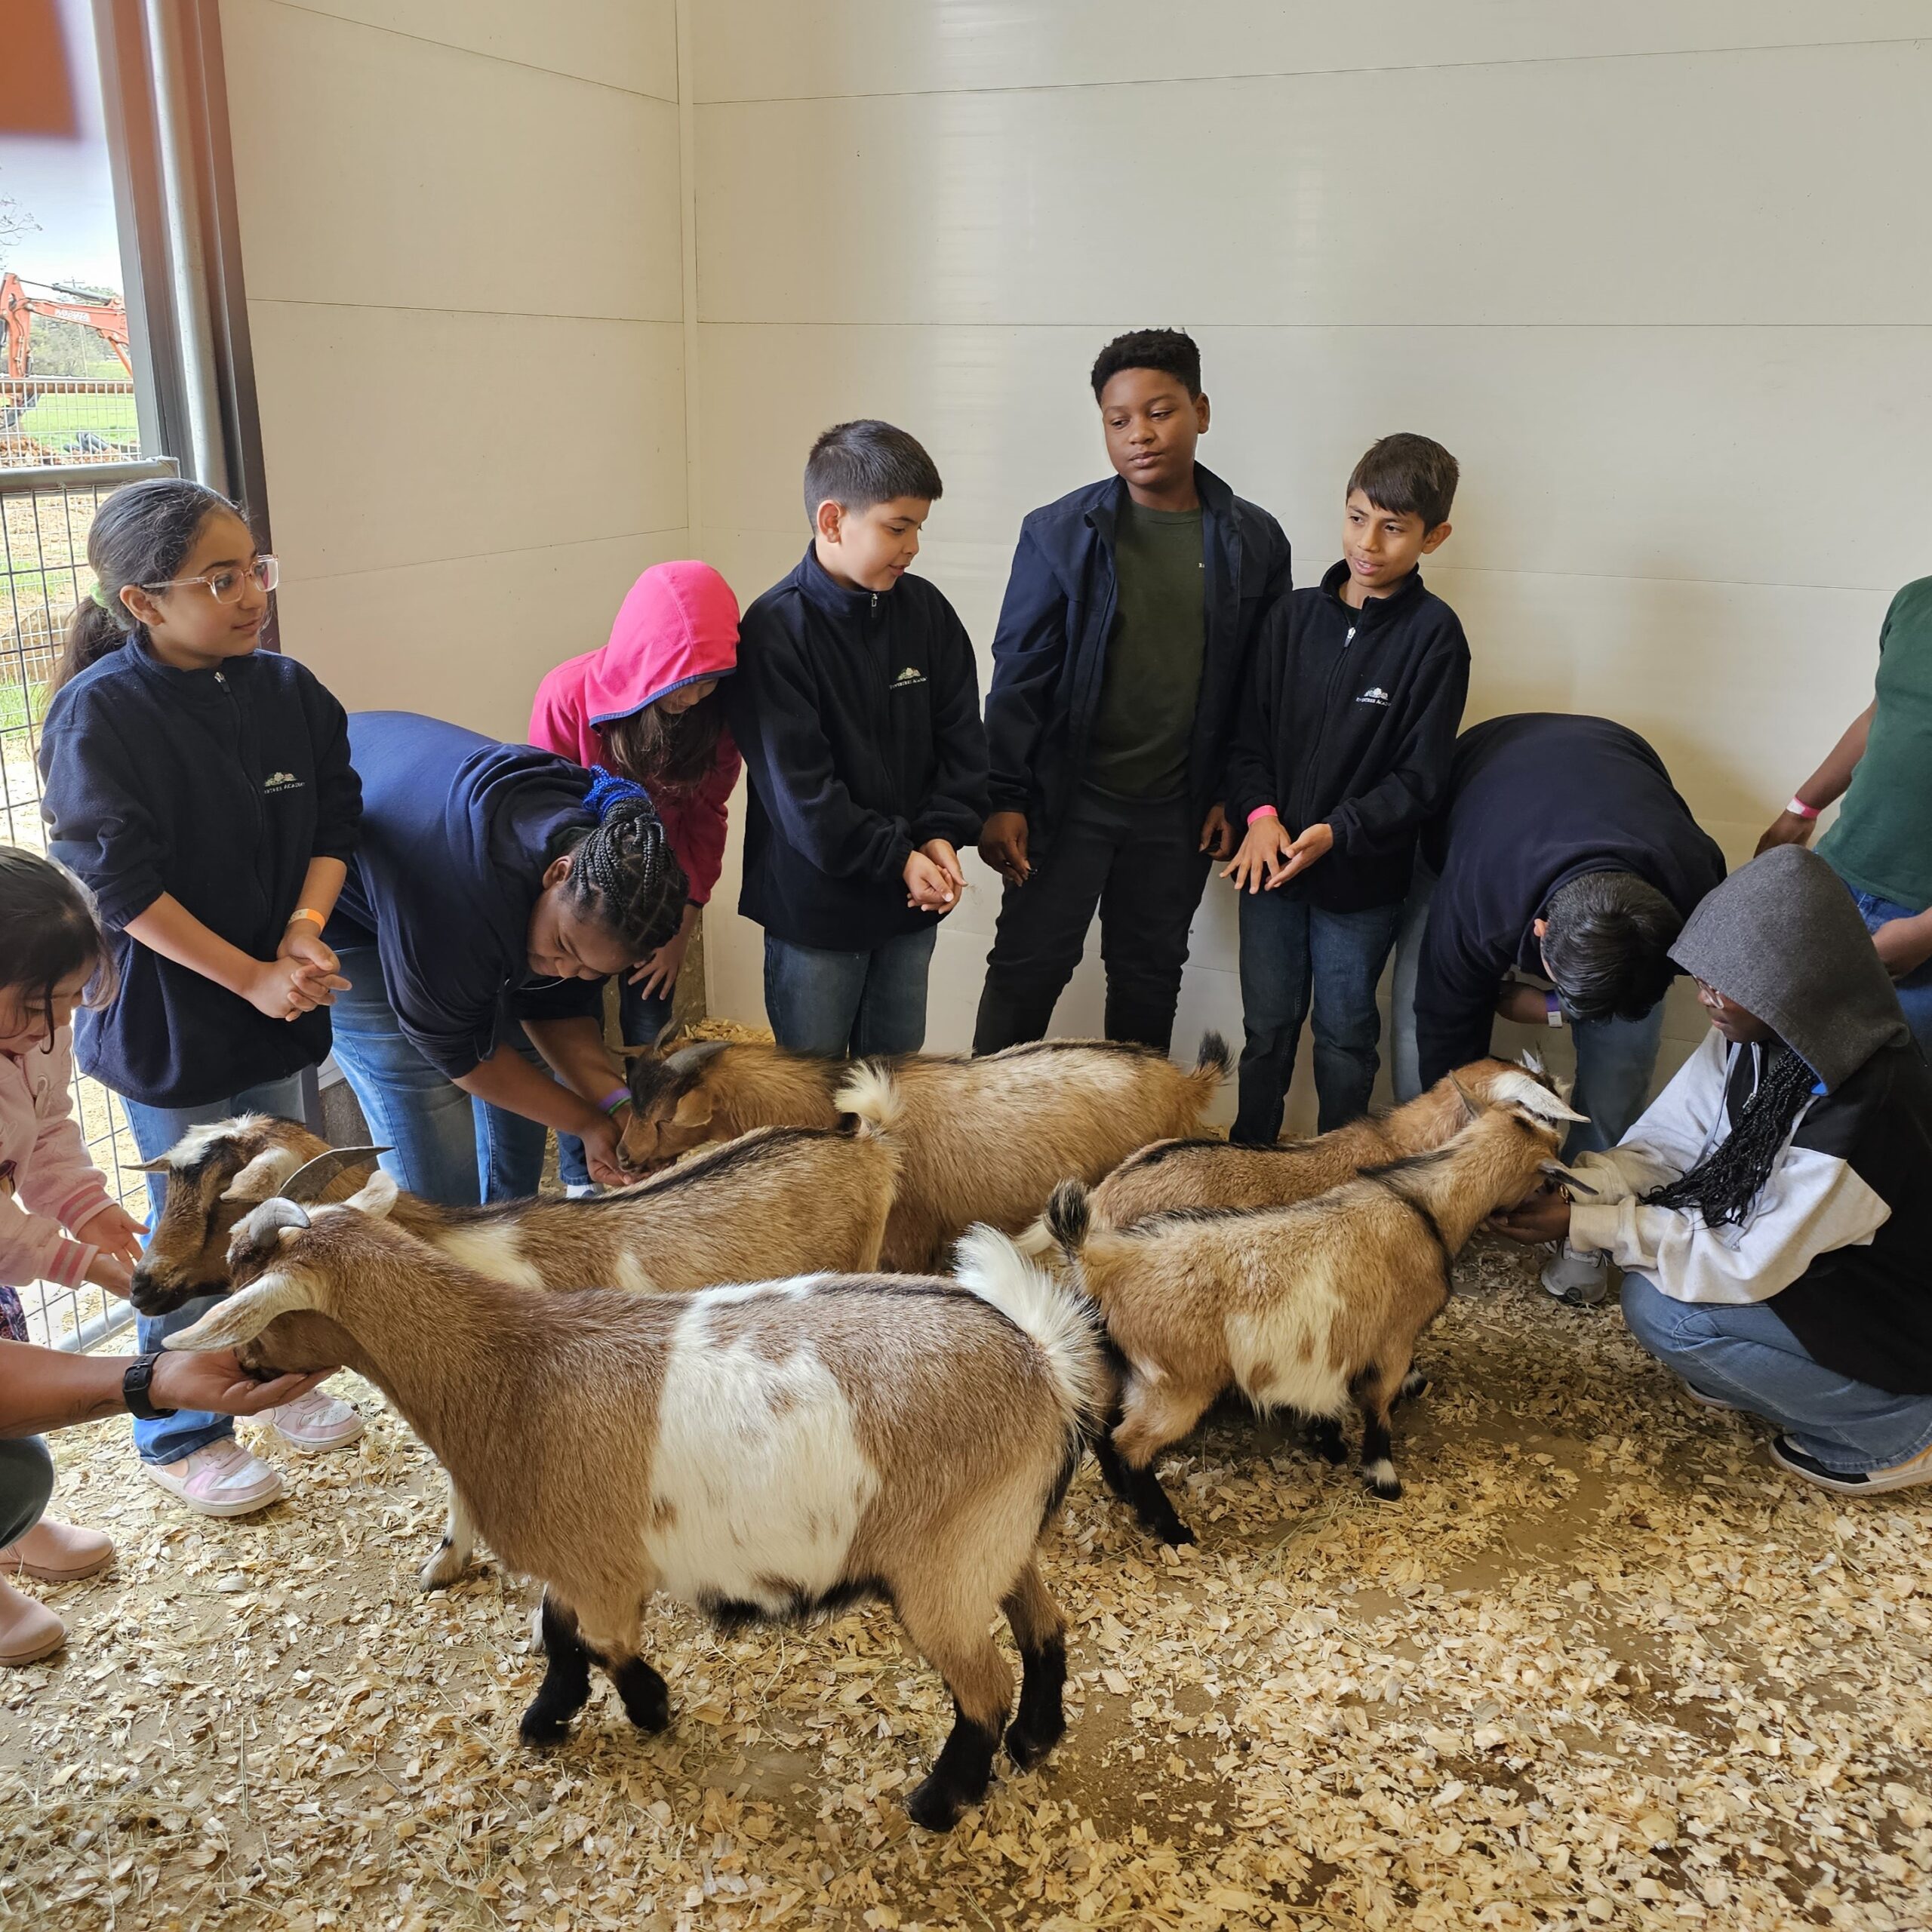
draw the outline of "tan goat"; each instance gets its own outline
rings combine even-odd
[[[640,1655],[647,1605],[660,1589],[730,1626],[883,1595],[953,1696],[958,1720],[931,1773],[907,1801],[918,1823],[943,1830],[983,1793],[1011,1700],[1011,1676],[988,1630],[1003,1611],[1021,1651],[1024,1682],[1007,1749],[1023,1767],[1037,1762],[1063,1732],[1064,1622],[1035,1562],[1109,1385],[1091,1311],[1000,1237],[979,1230],[961,1246],[958,1279],[817,1275],[667,1299],[590,1290],[561,1297],[489,1280],[380,1219],[394,1185],[380,1175],[350,1202],[314,1211],[277,1198],[252,1211],[230,1244],[235,1294],[168,1344],[194,1349],[245,1344],[255,1364],[305,1359],[317,1334],[379,1386],[440,1460],[505,1562],[546,1585],[542,1627],[549,1669],[521,1726],[530,1742],[557,1743],[586,1698],[592,1662],[610,1673],[632,1721],[656,1731],[669,1721],[666,1683]],[[312,1332],[285,1346],[293,1322]]]
[[[1217,1138],[1167,1140],[1140,1149],[1105,1176],[1089,1195],[1089,1217],[1097,1228],[1130,1226],[1152,1215],[1180,1210],[1243,1209],[1287,1205],[1321,1195],[1361,1171],[1441,1147],[1487,1106],[1521,1098],[1532,1089],[1558,1091],[1538,1063],[1487,1059],[1466,1066],[1406,1105],[1350,1123],[1314,1139],[1258,1146],[1234,1143]],[[1051,1254],[1055,1244],[1042,1220],[1026,1231],[1018,1244],[1035,1259]]]
[[[812,1269],[861,1272],[876,1267],[899,1168],[897,1147],[862,1100],[842,1130],[766,1128],[708,1149],[637,1186],[580,1201],[545,1198],[454,1208],[399,1193],[391,1212],[395,1225],[490,1278],[531,1287],[570,1290],[598,1284],[641,1293],[679,1294],[718,1283],[771,1279]],[[249,1115],[192,1131],[169,1155],[165,1204],[135,1278],[134,1303],[144,1314],[162,1314],[226,1284],[226,1246],[232,1226],[253,1206],[275,1194],[326,1145],[295,1122]],[[468,1567],[475,1536],[454,1491],[444,1540],[419,1574],[423,1589],[447,1587]],[[342,1199],[358,1184],[346,1175],[331,1180],[321,1198]]]
[[[789,1053],[771,1043],[705,1040],[663,1054],[651,1046],[629,1050],[628,1081],[632,1105],[624,1120],[618,1149],[621,1161],[633,1171],[654,1171],[695,1147],[763,1126],[791,1125],[832,1128],[840,1112],[832,1097],[852,1070],[849,1063]]]
[[[1544,1172],[1561,1173],[1553,1158],[1567,1124],[1579,1118],[1556,1096],[1533,1084],[1529,1095],[1484,1111],[1440,1149],[1370,1170],[1314,1200],[1275,1210],[1168,1213],[1122,1230],[1092,1226],[1086,1189],[1072,1183],[1056,1189],[1047,1219],[1081,1286],[1098,1304],[1124,1368],[1121,1410],[1102,1469],[1148,1527],[1171,1542],[1191,1540],[1152,1472],[1155,1455],[1189,1433],[1217,1396],[1232,1384],[1261,1411],[1282,1409],[1338,1423],[1352,1401],[1362,1417],[1364,1478],[1378,1496],[1400,1495],[1390,1450],[1389,1408],[1408,1380],[1416,1340],[1447,1302],[1454,1257],[1489,1214],[1524,1198]]]

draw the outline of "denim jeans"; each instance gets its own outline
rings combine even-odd
[[[1837,1475],[1862,1474],[1909,1460],[1932,1445],[1932,1395],[1899,1395],[1847,1377],[1814,1361],[1768,1303],[1737,1305],[1681,1303],[1666,1297],[1644,1275],[1626,1273],[1623,1285],[1623,1307],[1629,1330],[1647,1351],[1697,1389],[1740,1405],[1779,1427],[1800,1450]]]
[[[620,1037],[626,1046],[645,1046],[654,1041],[671,1019],[672,1001],[669,995],[645,994],[625,977],[620,979],[619,1020]],[[591,1183],[581,1141],[575,1136],[559,1132],[558,1137],[559,1177],[568,1186],[587,1186]]]
[[[384,985],[376,949],[358,946],[342,950],[342,974],[352,982],[350,991],[338,994],[334,1011],[334,1056],[355,1094],[372,1137],[391,1149],[381,1163],[404,1189],[439,1203],[454,1206],[525,1197],[537,1192],[548,1129],[474,1100],[429,1061],[403,1033]],[[505,1048],[521,1046],[521,1031],[506,1021],[501,1032]]]
[[[1617,1145],[1646,1108],[1663,1032],[1664,1009],[1661,1002],[1638,1020],[1612,1019],[1569,1022],[1577,1069],[1572,1105],[1589,1118],[1574,1128],[1563,1150],[1565,1159]],[[1418,861],[1409,898],[1401,909],[1392,986],[1392,1083],[1398,1103],[1415,1098],[1421,1091],[1420,1057],[1415,1026],[1415,993],[1430,901],[1438,881],[1437,875]]]
[[[143,1160],[152,1160],[168,1151],[189,1128],[249,1112],[300,1119],[303,1109],[302,1077],[297,1075],[199,1106],[177,1109],[155,1107],[122,1099],[131,1137]],[[134,1420],[132,1426],[137,1451],[144,1461],[160,1465],[175,1462],[234,1432],[232,1417],[183,1410],[158,1421]],[[137,1318],[137,1346],[142,1353],[160,1349],[165,1337],[191,1326],[220,1298],[203,1296],[163,1316]],[[158,1218],[165,1198],[168,1177],[152,1173],[146,1179],[153,1214]]]
[[[1375,992],[1403,910],[1399,904],[1349,912],[1331,912],[1281,891],[1244,892],[1239,897],[1240,975],[1245,1038],[1238,1071],[1238,1109],[1230,1138],[1255,1144],[1272,1143],[1278,1134],[1302,1027],[1313,1007],[1315,1075],[1319,1103],[1318,1129],[1324,1133],[1366,1112],[1377,1073],[1380,1026]]]
[[[1932,960],[1892,983],[1909,1027],[1923,1056],[1932,1061]],[[1878,927],[1895,919],[1914,916],[1921,909],[1905,906],[1859,889],[1846,883],[1869,931],[1875,932]]]
[[[928,977],[937,933],[935,922],[869,951],[842,952],[807,947],[766,934],[763,985],[767,1016],[778,1044],[790,1051],[828,1058],[903,1054],[919,1051],[925,1035]]]
[[[1185,799],[1129,800],[1085,788],[1076,795],[1035,857],[1033,872],[1023,885],[1005,887],[977,1018],[973,1051],[981,1055],[1045,1037],[1054,1007],[1078,964],[1097,906],[1106,983],[1104,1032],[1109,1040],[1141,1042],[1164,1053],[1170,1048],[1191,929],[1212,862],[1199,849],[1200,823]]]
[[[40,1521],[50,1500],[54,1482],[54,1468],[51,1454],[41,1438],[31,1436],[0,1441],[0,1547],[14,1543]]]

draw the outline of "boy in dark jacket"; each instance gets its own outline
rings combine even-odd
[[[1459,467],[1449,452],[1428,438],[1403,433],[1379,439],[1356,466],[1346,490],[1343,558],[1315,588],[1296,590],[1269,613],[1257,645],[1229,768],[1228,810],[1245,832],[1237,857],[1223,872],[1240,890],[1241,973],[1245,1033],[1234,1140],[1266,1144],[1277,1137],[1301,1029],[1312,1003],[1320,1131],[1326,1132],[1365,1112],[1378,1066],[1376,988],[1395,939],[1420,829],[1442,795],[1467,690],[1469,654],[1455,612],[1423,586],[1418,563],[1446,540]]]
[[[1211,861],[1232,850],[1225,810],[1225,757],[1247,656],[1263,614],[1290,586],[1290,546],[1275,520],[1195,462],[1195,444],[1210,421],[1195,344],[1180,332],[1157,329],[1123,335],[1103,349],[1091,374],[1115,477],[1077,491],[1026,518],[993,645],[995,668],[986,711],[992,809],[979,849],[1007,884],[978,1015],[974,1051],[983,1054],[1044,1036],[1098,906],[1106,973],[1106,1035],[1167,1050],[1171,1038],[1191,924]]]
[[[957,905],[964,882],[956,846],[977,838],[986,814],[986,753],[972,645],[940,592],[909,571],[941,479],[925,451],[907,433],[881,421],[859,420],[828,429],[812,447],[804,481],[814,542],[798,566],[744,614],[728,711],[731,733],[745,755],[749,788],[740,911],[766,928],[764,989],[768,1017],[781,1046],[826,1057],[915,1052],[924,1044],[928,974],[939,920]]]

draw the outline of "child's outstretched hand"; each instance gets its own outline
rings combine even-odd
[[[1277,881],[1275,875],[1294,844],[1280,818],[1271,814],[1257,818],[1251,823],[1231,863],[1222,869],[1221,877],[1232,879],[1238,891],[1245,890],[1251,894],[1262,891],[1266,872],[1266,883],[1271,887]]]
[[[118,1204],[109,1203],[72,1229],[73,1237],[131,1268],[140,1257],[140,1237],[147,1232],[147,1225],[136,1220]]]
[[[964,881],[958,877],[956,854],[951,856],[951,870],[931,855],[936,847],[952,855],[952,848],[938,840],[909,854],[902,873],[909,892],[908,906],[928,912],[944,912],[955,906]]]
[[[97,1252],[85,1272],[84,1278],[119,1298],[126,1300],[132,1296],[131,1271],[127,1262],[105,1252]]]

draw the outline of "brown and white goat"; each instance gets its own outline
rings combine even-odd
[[[1401,1494],[1391,1455],[1389,1410],[1408,1382],[1416,1340],[1447,1303],[1454,1258],[1487,1215],[1525,1198],[1545,1172],[1561,1172],[1553,1156],[1574,1112],[1556,1096],[1537,1087],[1531,1097],[1484,1110],[1440,1149],[1368,1171],[1315,1199],[1281,1209],[1170,1213],[1120,1230],[1094,1227],[1085,1189],[1070,1183],[1055,1190],[1047,1218],[1081,1287],[1097,1303],[1124,1368],[1121,1416],[1100,1455],[1103,1473],[1149,1527],[1171,1542],[1191,1540],[1152,1472],[1158,1451],[1187,1435],[1217,1396],[1232,1385],[1260,1411],[1285,1409],[1324,1421],[1339,1460],[1338,1424],[1352,1402],[1363,1419],[1361,1461],[1367,1486],[1384,1498]]]
[[[935,1765],[907,1804],[918,1823],[943,1830],[983,1793],[1011,1700],[1011,1677],[987,1627],[1004,1611],[1024,1666],[1018,1715],[1004,1738],[1016,1763],[1035,1764],[1063,1731],[1064,1620],[1036,1564],[1109,1382],[1091,1311],[995,1234],[978,1230],[961,1245],[958,1279],[817,1275],[663,1299],[595,1290],[560,1297],[494,1281],[451,1260],[380,1217],[395,1189],[380,1175],[349,1202],[314,1211],[272,1200],[237,1227],[229,1256],[237,1291],[168,1344],[192,1350],[245,1344],[261,1365],[305,1356],[281,1346],[285,1317],[324,1325],[347,1362],[374,1381],[439,1460],[506,1563],[542,1580],[547,1675],[521,1725],[530,1742],[556,1743],[587,1698],[591,1663],[610,1673],[632,1721],[656,1731],[669,1721],[666,1684],[640,1654],[647,1604],[660,1589],[725,1623],[789,1617],[868,1595],[883,1595],[953,1696],[958,1720]]]
[[[1097,1180],[1132,1149],[1155,1137],[1193,1132],[1229,1066],[1229,1054],[1220,1036],[1207,1034],[1192,1071],[1147,1048],[1118,1043],[1051,1041],[1023,1044],[982,1058],[915,1055],[860,1065],[835,1097],[840,1106],[872,1115],[897,1138],[903,1152],[900,1178],[881,1251],[883,1267],[919,1272],[942,1266],[951,1243],[974,1223],[1016,1233],[1037,1218],[1057,1180]]]
[[[490,1278],[531,1287],[569,1291],[595,1284],[639,1293],[679,1294],[719,1283],[770,1279],[814,1269],[859,1272],[876,1268],[900,1163],[894,1141],[862,1103],[840,1129],[765,1128],[706,1150],[638,1185],[580,1201],[545,1198],[456,1208],[398,1193],[390,1212],[395,1225]],[[171,1154],[165,1205],[135,1276],[134,1303],[143,1314],[162,1314],[226,1284],[226,1247],[232,1226],[255,1204],[280,1192],[297,1170],[326,1151],[325,1144],[293,1121],[249,1115],[193,1131]],[[445,1536],[418,1575],[424,1589],[447,1587],[465,1572],[473,1552],[475,1532],[453,1490]],[[333,1178],[320,1198],[342,1199],[358,1185],[346,1175]],[[324,1348],[314,1365],[334,1360]]]
[[[665,1054],[648,1047],[630,1050],[627,1079],[632,1104],[623,1122],[619,1148],[620,1159],[632,1171],[653,1171],[697,1146],[763,1126],[791,1125],[831,1128],[840,1114],[833,1097],[852,1070],[848,1062],[793,1054],[771,1043],[703,1040]]]
[[[1378,1115],[1369,1115],[1310,1140],[1248,1146],[1216,1138],[1167,1140],[1142,1147],[1106,1175],[1089,1195],[1089,1214],[1096,1228],[1124,1228],[1155,1214],[1184,1210],[1231,1210],[1285,1206],[1319,1195],[1364,1170],[1433,1150],[1465,1127],[1482,1107],[1558,1090],[1537,1063],[1485,1059],[1466,1066],[1411,1102]],[[1053,1241],[1042,1220],[1019,1239],[1022,1250],[1038,1258],[1053,1251]]]

